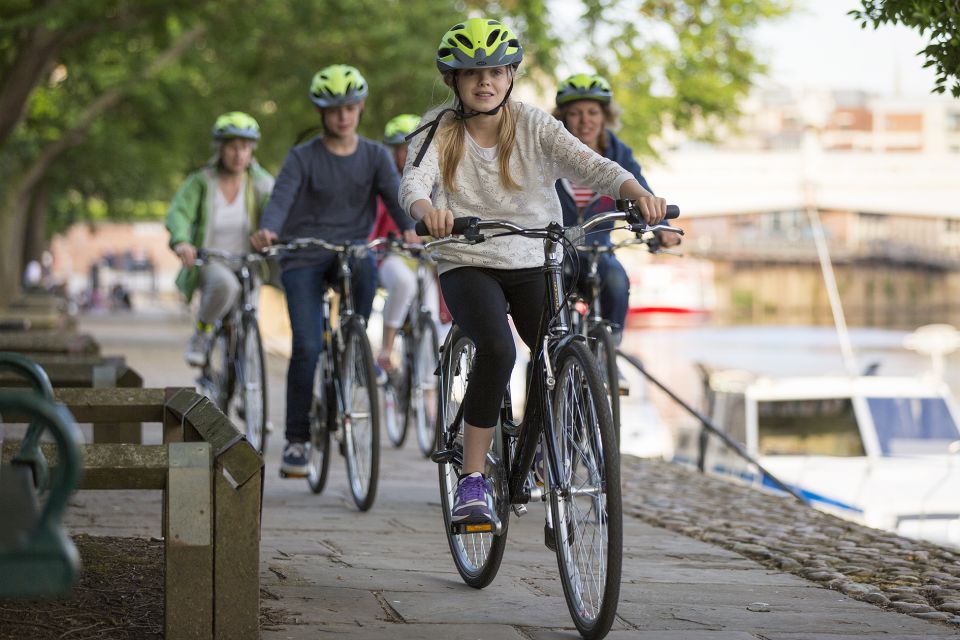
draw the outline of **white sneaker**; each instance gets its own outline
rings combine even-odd
[[[209,332],[197,329],[191,337],[185,352],[185,360],[189,365],[197,367],[202,367],[206,365],[212,340],[212,332]]]

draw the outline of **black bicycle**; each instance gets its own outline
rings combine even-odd
[[[622,508],[620,486],[619,450],[603,382],[587,338],[572,331],[563,285],[560,248],[573,252],[593,226],[622,219],[635,228],[646,228],[633,201],[618,200],[617,211],[594,217],[582,225],[565,228],[555,223],[543,228],[528,230],[506,220],[455,219],[453,232],[463,239],[448,238],[428,243],[427,247],[460,242],[475,243],[507,235],[544,239],[544,275],[548,299],[541,322],[522,422],[514,423],[508,389],[485,469],[493,487],[495,506],[493,523],[467,524],[452,522],[451,511],[463,458],[463,398],[474,360],[475,346],[457,326],[452,329],[442,348],[438,402],[438,443],[432,459],[438,463],[443,516],[448,541],[457,570],[468,585],[482,589],[495,578],[503,556],[511,507],[518,516],[523,515],[530,500],[548,503],[545,543],[556,551],[565,598],[575,624],[584,638],[603,638],[609,630],[617,611],[622,559]],[[541,452],[543,470],[534,470],[538,447]],[[679,210],[671,205],[667,217],[677,217]],[[499,230],[503,232],[484,237],[483,230]],[[416,231],[427,232],[421,222]]]
[[[243,426],[247,440],[260,453],[265,452],[267,444],[267,389],[265,361],[258,321],[257,298],[265,257],[259,253],[237,254],[210,248],[199,249],[196,264],[201,266],[212,261],[221,262],[233,271],[241,283],[241,293],[235,305],[215,327],[210,353],[197,381],[200,392],[216,403],[223,413]]]
[[[384,390],[388,409],[384,416],[387,435],[393,446],[401,448],[412,425],[416,434],[419,447],[424,456],[428,456],[434,451],[436,391],[435,373],[438,362],[439,341],[436,325],[427,301],[427,294],[435,277],[435,267],[423,245],[405,243],[394,237],[379,239],[371,243],[387,251],[416,259],[417,290],[404,321],[396,336],[391,354],[394,370],[388,377]]]
[[[617,347],[614,335],[616,329],[623,330],[601,316],[600,292],[603,285],[599,273],[599,264],[602,254],[613,254],[621,248],[636,245],[645,245],[650,253],[670,252],[662,249],[657,235],[650,231],[636,231],[634,236],[610,245],[584,244],[577,246],[578,253],[585,258],[586,273],[580,275],[577,284],[567,297],[573,331],[590,338],[591,348],[597,361],[609,402],[618,442],[620,434],[620,399],[619,372],[617,360]]]
[[[345,457],[348,480],[354,502],[362,512],[370,509],[375,499],[379,474],[379,440],[380,420],[375,365],[364,318],[355,312],[353,306],[351,257],[364,258],[369,250],[369,245],[353,243],[333,243],[317,238],[300,238],[284,244],[271,245],[265,251],[272,254],[318,247],[333,252],[337,255],[338,270],[335,284],[323,294],[324,325],[323,348],[317,363],[310,416],[310,439],[309,469],[306,478],[313,493],[321,493],[326,485],[331,455],[331,439],[337,443],[340,453]],[[338,293],[336,311],[332,293]]]

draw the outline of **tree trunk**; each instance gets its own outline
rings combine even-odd
[[[175,61],[188,50],[205,31],[205,25],[201,24],[183,33],[179,39],[157,57],[139,76],[106,91],[91,102],[78,118],[75,126],[61,135],[59,139],[45,147],[30,167],[17,177],[0,186],[0,211],[0,303],[19,290],[24,254],[24,240],[31,203],[49,169],[65,151],[82,143],[85,139],[91,124],[112,108],[139,82],[148,80],[165,67]]]
[[[23,240],[29,207],[29,197],[16,197],[23,193],[16,189],[9,191],[6,200],[0,204],[3,208],[5,215],[0,215],[0,241],[5,245],[0,254],[0,307],[9,302],[21,291],[22,277]]]
[[[28,216],[26,220],[23,246],[24,250],[21,263],[23,267],[32,260],[41,261],[42,255],[48,245],[47,228],[47,216],[49,204],[49,189],[48,184],[45,180],[37,186],[31,199]]]

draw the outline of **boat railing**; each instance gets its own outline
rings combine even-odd
[[[647,379],[663,391],[675,402],[698,421],[704,429],[701,433],[698,461],[698,468],[700,472],[704,472],[704,456],[708,435],[713,435],[739,456],[754,466],[778,488],[788,493],[802,503],[809,506],[810,502],[792,487],[782,481],[769,471],[738,442],[714,424],[709,418],[698,411],[685,401],[649,372],[638,358],[618,349],[618,355],[633,366]]]

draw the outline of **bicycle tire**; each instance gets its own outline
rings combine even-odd
[[[433,453],[437,427],[436,416],[436,373],[439,355],[439,344],[436,326],[430,313],[421,313],[418,319],[418,339],[411,351],[409,383],[410,392],[406,420],[412,421],[420,450],[424,457],[428,457]]]
[[[229,415],[229,400],[232,394],[232,390],[235,373],[231,360],[230,347],[231,342],[228,328],[220,325],[212,338],[210,349],[206,363],[202,369],[202,376],[206,382],[201,393],[213,401],[216,405],[225,415]]]
[[[590,328],[589,337],[593,339],[593,351],[606,393],[611,411],[614,429],[619,444],[620,440],[620,395],[616,345],[610,327],[605,324],[600,324]]]
[[[342,414],[347,472],[351,494],[357,507],[362,511],[370,510],[376,496],[379,472],[379,403],[375,367],[372,352],[363,321],[359,316],[353,316],[343,330],[344,349],[340,372],[341,388],[345,405]]]
[[[312,405],[310,415],[310,433],[311,445],[308,466],[307,482],[312,492],[317,495],[324,490],[328,476],[331,455],[330,440],[330,426],[331,420],[335,419],[335,413],[331,409],[330,402],[336,402],[331,390],[325,379],[325,354],[321,354],[318,360],[314,378]]]
[[[479,589],[489,585],[496,576],[500,566],[506,543],[510,508],[504,458],[505,446],[501,428],[498,424],[491,452],[488,456],[487,475],[492,481],[498,514],[503,525],[502,534],[482,533],[456,534],[452,532],[452,505],[462,462],[462,420],[456,438],[457,453],[448,461],[438,463],[441,504],[445,532],[455,565],[464,582],[471,587]],[[472,341],[455,326],[448,337],[443,355],[444,370],[441,377],[442,399],[438,397],[438,448],[443,444],[447,431],[458,411],[473,360],[474,348]]]
[[[403,330],[399,330],[395,337],[391,359],[395,367],[394,371],[389,375],[387,383],[383,386],[384,400],[384,410],[382,415],[388,439],[394,447],[398,448],[402,447],[406,439],[408,426],[406,417],[409,400],[409,360],[406,356],[408,337]]]
[[[561,486],[548,488],[558,564],[565,598],[576,627],[584,638],[595,640],[605,636],[613,623],[617,609],[622,568],[622,508],[620,488],[619,455],[608,404],[602,401],[604,391],[594,357],[584,343],[572,342],[562,347],[556,362],[557,382],[552,394],[554,424],[548,433],[554,440],[554,448],[563,468],[557,475]],[[548,456],[549,464],[554,465],[553,459]]]
[[[244,320],[243,344],[241,348],[242,356],[238,379],[239,385],[238,389],[242,398],[242,417],[248,442],[263,455],[266,451],[267,443],[266,423],[267,419],[267,386],[266,369],[261,336],[256,318],[251,316]]]

